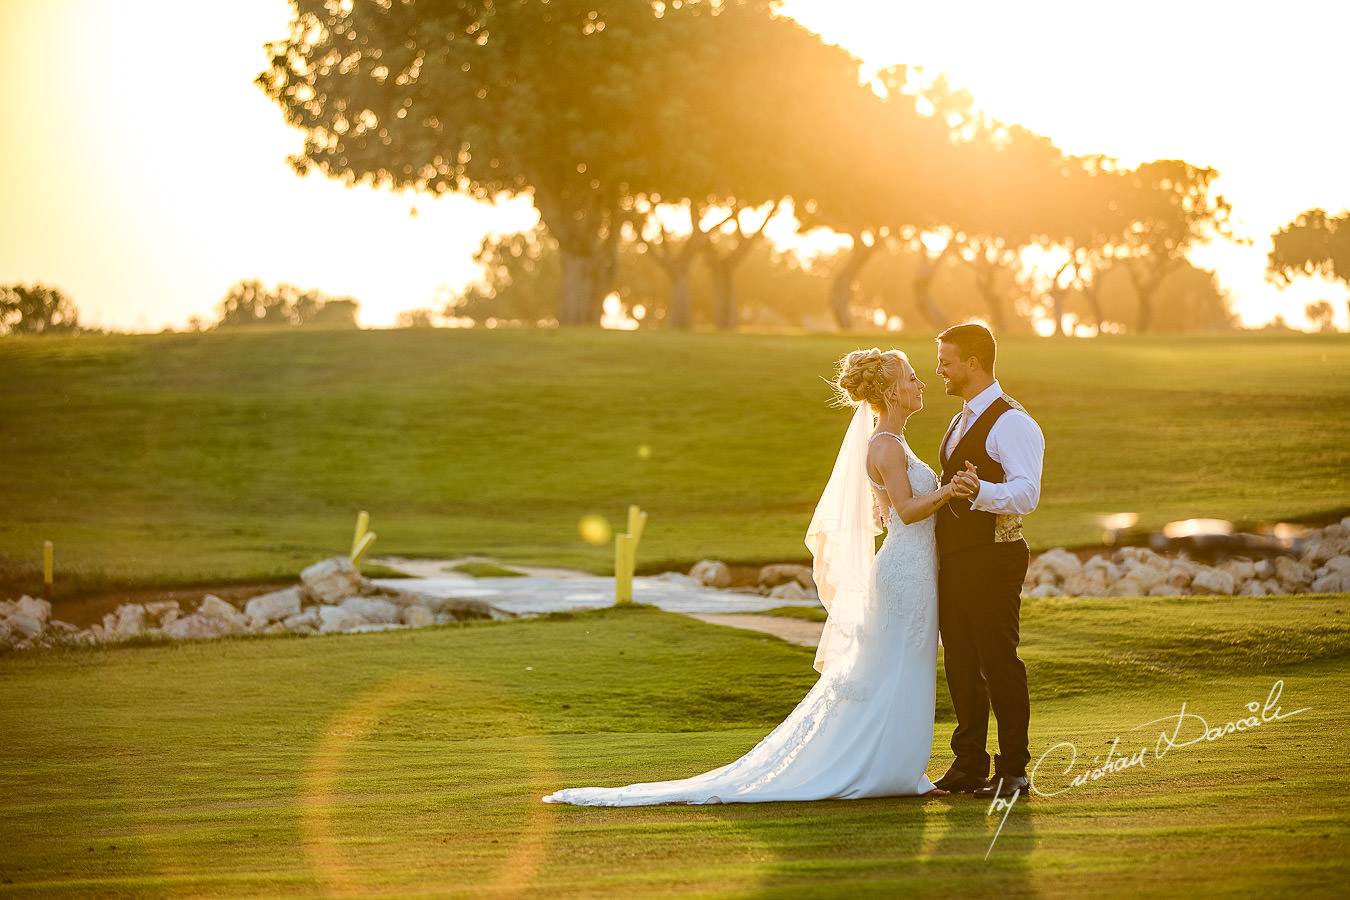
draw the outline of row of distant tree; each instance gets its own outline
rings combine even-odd
[[[796,265],[760,280],[810,273],[817,292],[810,317],[842,329],[891,310],[870,294],[865,273],[885,257],[907,274],[903,318],[941,329],[971,306],[998,331],[1016,330],[1030,307],[1061,330],[1069,320],[1114,321],[1137,333],[1163,328],[1177,296],[1194,297],[1188,317],[1207,323],[1222,319],[1212,277],[1194,271],[1187,254],[1198,242],[1232,238],[1229,203],[1212,189],[1217,171],[1167,158],[1128,168],[1103,155],[1069,156],[1041,134],[982,115],[967,92],[901,65],[863,79],[859,60],[775,11],[775,0],[564,0],[506,3],[453,0],[435,5],[295,2],[289,35],[270,45],[273,60],[257,81],[305,138],[291,164],[298,171],[415,192],[530,196],[541,218],[540,232],[509,237],[483,247],[486,280],[453,304],[464,314],[584,324],[598,322],[615,291],[667,327],[687,327],[699,320],[729,329],[757,319],[772,305],[749,273],[769,220],[789,210],[802,230],[832,230],[845,248],[823,267]],[[1317,265],[1316,257],[1282,253],[1274,271]],[[658,289],[633,261],[640,256],[661,280]],[[1043,262],[1034,272],[1025,262],[1034,248]],[[508,288],[530,281],[534,296]],[[1316,230],[1312,210],[1299,220]],[[1113,309],[1124,291],[1129,309]]]
[[[189,323],[190,331],[257,325],[305,326],[331,328],[356,328],[359,304],[351,298],[330,298],[317,291],[301,289],[284,283],[272,289],[256,280],[244,280],[233,285],[218,306],[219,318],[213,324],[195,316]],[[59,289],[45,286],[16,284],[0,288],[0,335],[37,335],[70,334],[85,330],[80,326],[78,309],[68,296]]]

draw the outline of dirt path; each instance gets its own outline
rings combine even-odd
[[[818,645],[823,624],[789,617],[747,614],[689,614],[694,618],[712,624],[758,631],[770,634],[797,645],[814,648]]]

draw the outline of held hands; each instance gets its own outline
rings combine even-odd
[[[952,491],[952,496],[963,498],[975,496],[979,491],[979,481],[977,467],[967,460],[965,470],[957,473],[950,483]]]

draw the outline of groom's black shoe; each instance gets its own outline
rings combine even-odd
[[[1029,788],[1029,779],[1024,775],[997,775],[986,787],[972,792],[977,799],[1004,799],[1019,795],[1024,798],[1028,796]]]
[[[987,787],[988,783],[984,777],[966,773],[952,766],[947,773],[934,783],[936,787],[951,793],[976,792]]]

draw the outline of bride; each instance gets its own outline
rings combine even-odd
[[[814,558],[813,574],[828,615],[814,663],[821,677],[792,713],[753,749],[730,764],[690,778],[609,788],[597,787],[563,789],[543,798],[545,802],[597,806],[788,801],[944,794],[925,776],[933,739],[937,640],[937,559],[932,514],[951,498],[971,495],[971,482],[964,477],[939,489],[935,472],[915,456],[903,438],[907,417],[922,408],[922,383],[901,351],[853,351],[840,361],[834,385],[842,402],[857,408],[805,538]],[[878,511],[888,532],[879,552],[874,550]]]

